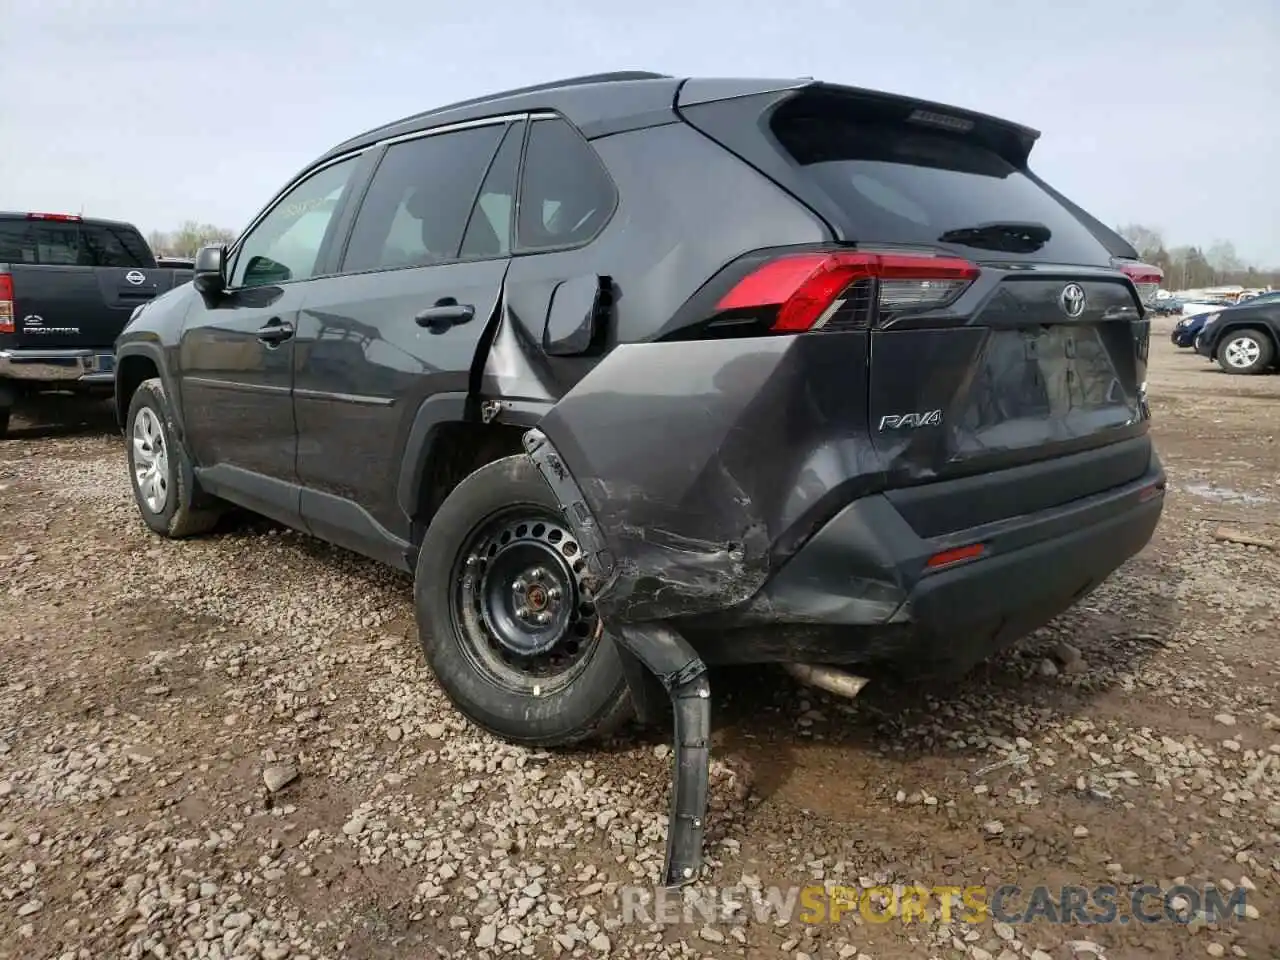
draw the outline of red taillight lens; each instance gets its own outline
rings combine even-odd
[[[875,281],[874,301],[880,314],[937,307],[954,300],[979,274],[977,266],[963,259],[922,255],[860,253],[817,253],[788,255],[766,263],[738,282],[717,304],[717,311],[744,310],[759,308],[777,309],[770,329],[776,332],[795,333],[822,328],[833,313],[842,305],[844,292],[861,280]]]
[[[27,213],[25,218],[33,220],[43,220],[56,221],[77,222],[81,221],[81,217],[77,215],[53,213]]]
[[[7,274],[0,274],[0,334],[7,333],[11,334],[15,332],[14,315],[14,291],[12,277]]]
[[[1119,265],[1121,270],[1127,275],[1137,288],[1141,302],[1145,305],[1153,303],[1164,277],[1163,272],[1159,267],[1142,263],[1125,263]]]

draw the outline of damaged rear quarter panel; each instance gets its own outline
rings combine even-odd
[[[879,464],[865,438],[865,334],[852,333],[813,337],[777,337],[623,345],[616,348],[548,413],[538,426],[553,443],[581,489],[615,560],[612,575],[595,596],[604,614],[625,620],[661,619],[723,610],[751,600],[778,562],[780,537],[812,526],[812,518],[836,487],[878,471]]]

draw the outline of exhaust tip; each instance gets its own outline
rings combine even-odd
[[[800,663],[784,663],[783,667],[789,674],[802,683],[819,688],[836,695],[851,699],[855,698],[870,681],[866,678],[858,676],[841,669],[824,665]]]

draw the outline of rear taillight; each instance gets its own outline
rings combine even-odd
[[[1119,264],[1120,269],[1129,277],[1137,289],[1140,301],[1145,307],[1155,303],[1157,293],[1163,280],[1163,272],[1159,267],[1143,263],[1130,263]]]
[[[14,290],[12,276],[7,274],[0,274],[0,334],[11,334],[15,332],[14,313]]]
[[[81,222],[82,218],[78,215],[55,213],[27,213],[26,218],[30,220],[40,220],[70,222]]]
[[[944,306],[954,300],[980,274],[977,266],[963,259],[921,255],[862,253],[808,253],[783,256],[768,262],[744,277],[716,303],[719,313],[769,313],[769,330],[782,334],[825,329],[866,328],[893,315]]]

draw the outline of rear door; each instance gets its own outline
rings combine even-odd
[[[379,536],[371,531],[367,518],[400,539],[409,539],[408,519],[398,505],[397,490],[405,441],[422,401],[435,393],[467,393],[478,345],[498,303],[509,260],[516,171],[520,160],[524,123],[499,122],[436,132],[387,147],[356,214],[339,275],[311,282],[300,321],[295,358],[295,413],[299,434],[298,465],[304,515],[315,534],[365,553],[377,549]]]

